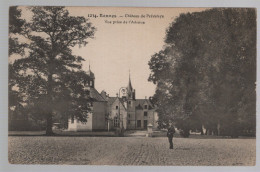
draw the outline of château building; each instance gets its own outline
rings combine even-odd
[[[92,101],[91,106],[91,112],[88,113],[88,118],[86,123],[83,123],[74,119],[69,119],[68,124],[68,131],[84,131],[107,130],[113,130],[119,127],[129,130],[140,130],[147,129],[148,124],[153,125],[153,128],[156,129],[158,125],[157,123],[158,117],[155,106],[147,98],[143,99],[136,99],[135,93],[136,93],[132,86],[130,75],[129,76],[129,81],[127,87],[122,87],[124,92],[122,92],[122,96],[111,97],[103,90],[100,94],[95,88],[95,77],[93,72],[89,69],[87,73],[90,77],[89,81],[86,81],[86,87],[90,92],[90,96]]]
[[[151,103],[149,99],[145,98],[146,99],[136,99],[135,93],[136,93],[132,86],[130,75],[128,84],[126,88],[126,92],[120,97],[112,97],[106,96],[106,98],[108,102],[108,112],[109,116],[108,127],[109,129],[113,129],[120,126],[125,128],[126,129],[139,129],[137,130],[147,129],[148,124],[154,125],[153,126],[153,128],[156,129],[158,125],[157,123],[158,117],[156,110],[156,107]],[[101,94],[102,96],[106,95],[106,93],[102,92]]]

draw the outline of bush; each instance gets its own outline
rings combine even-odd
[[[190,133],[189,129],[180,129],[180,135],[185,138],[188,138],[190,134]]]
[[[45,130],[46,126],[45,128],[45,121],[36,121],[28,119],[29,120],[17,120],[11,119],[13,120],[9,120],[9,125],[8,127],[9,131],[36,131]]]

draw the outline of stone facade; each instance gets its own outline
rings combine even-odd
[[[95,88],[95,77],[93,72],[89,69],[90,70],[86,73],[90,76],[90,80],[86,81],[85,87],[89,90],[90,94],[90,98],[92,99],[91,108],[90,106],[91,111],[88,114],[87,122],[81,122],[76,119],[69,118],[68,122],[68,130],[71,131],[92,131],[103,130],[107,130],[107,124],[106,119],[108,107],[107,109],[107,100],[102,97]]]
[[[152,125],[155,130],[158,125],[157,123],[158,117],[156,109],[148,99],[135,99],[135,89],[133,89],[129,75],[129,81],[128,85],[125,90],[126,90],[121,97],[109,97],[104,90],[100,93],[98,93],[94,86],[95,77],[93,73],[89,70],[87,73],[90,77],[89,81],[86,81],[86,87],[90,92],[90,96],[92,100],[91,107],[91,112],[88,113],[88,118],[86,123],[81,122],[75,119],[69,119],[68,124],[68,131],[85,131],[108,130],[114,130],[119,127],[129,130],[133,129],[142,130],[146,130],[148,125]]]
[[[119,118],[119,122],[121,127],[122,126],[126,129],[130,130],[133,129],[142,130],[147,129],[147,127],[150,123],[153,127],[153,129],[157,129],[158,123],[157,125],[158,116],[156,110],[156,109],[148,99],[136,99],[135,96],[135,91],[132,86],[131,81],[129,76],[129,82],[127,87],[127,92],[121,97],[112,97],[106,96],[106,94],[107,93],[103,92],[100,94],[108,100],[109,127],[109,129],[114,129],[119,126],[117,122]]]

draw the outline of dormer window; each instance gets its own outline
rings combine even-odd
[[[144,109],[147,109],[149,107],[146,105],[145,104]]]
[[[93,86],[93,81],[90,81],[90,86]]]

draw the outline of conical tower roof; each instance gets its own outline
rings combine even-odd
[[[128,92],[132,92],[133,88],[132,87],[130,75],[130,70],[129,72],[129,82],[127,87],[128,91]]]
[[[89,78],[95,79],[95,75],[94,74],[91,70],[90,67],[90,63],[89,65],[89,70],[85,73],[87,74],[91,77]]]

